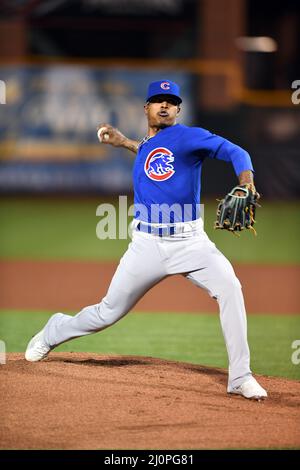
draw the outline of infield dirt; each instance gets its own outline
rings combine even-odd
[[[27,363],[22,354],[8,354],[8,363],[1,366],[1,408],[6,411],[1,420],[0,445],[1,449],[153,449],[296,448],[300,448],[300,382],[274,377],[256,376],[269,393],[269,399],[259,402],[226,394],[227,371],[219,369],[144,357],[113,357],[76,353],[51,353],[47,360],[37,363]]]
[[[105,262],[59,261],[11,261],[0,260],[0,308],[6,309],[62,311],[67,310],[77,312],[87,305],[95,304],[105,295],[117,266],[117,263]],[[289,265],[274,266],[270,265],[236,265],[235,271],[242,284],[248,313],[293,314],[300,314],[300,267]],[[134,310],[138,311],[179,312],[218,312],[218,305],[204,290],[197,288],[182,276],[178,275],[167,278],[150,290],[137,304]]]

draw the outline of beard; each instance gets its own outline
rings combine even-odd
[[[170,126],[172,124],[160,123],[156,126],[158,127],[156,128],[163,129]]]

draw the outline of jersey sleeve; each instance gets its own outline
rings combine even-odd
[[[234,168],[234,170],[237,176],[243,171],[249,170],[254,171],[251,159],[249,153],[243,149],[241,147],[222,137],[212,133],[204,129],[198,128],[194,128],[193,136],[193,140],[199,150],[199,155],[210,158],[231,162]],[[194,132],[198,129],[198,132]]]

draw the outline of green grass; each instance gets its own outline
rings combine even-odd
[[[227,356],[222,335],[218,316],[210,314],[197,314],[137,313],[132,313],[113,326],[100,333],[76,339],[58,347],[55,351],[83,351],[109,354],[149,356],[213,366],[227,368]],[[300,323],[300,317],[289,315],[282,316],[256,315],[248,315],[248,329],[252,368],[255,373],[300,379],[300,365],[293,365],[291,361],[292,349],[291,344],[295,339],[299,339]],[[21,352],[25,350],[28,341],[33,334],[42,328],[51,314],[45,312],[0,311],[0,338],[5,341],[8,352]]]
[[[128,240],[99,240],[96,236],[96,227],[101,218],[95,214],[97,206],[103,202],[113,202],[117,207],[117,200],[104,200],[100,197],[87,199],[2,198],[0,202],[0,258],[14,259],[19,258],[26,259],[110,259],[117,260],[124,252],[128,244]],[[223,253],[232,261],[236,262],[267,263],[300,263],[299,241],[300,233],[299,203],[263,203],[263,207],[258,210],[257,237],[247,231],[238,238],[225,231],[214,231],[212,227],[215,218],[216,200],[205,204],[205,228],[209,236]],[[128,200],[128,207],[132,202]]]
[[[128,242],[124,240],[99,240],[96,236],[96,226],[101,217],[96,217],[96,208],[103,201],[95,199],[87,199],[83,200],[77,199],[26,199],[5,199],[0,202],[0,219],[1,223],[0,234],[0,257],[5,258],[60,259],[118,259],[126,249]]]

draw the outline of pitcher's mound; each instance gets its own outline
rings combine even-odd
[[[239,396],[227,395],[226,390],[227,372],[219,369],[146,357],[120,356],[105,356],[88,353],[51,353],[48,360],[37,363],[27,363],[22,354],[8,354],[8,363],[1,366],[1,406],[2,412],[0,438],[0,448],[5,449],[189,449],[235,448],[279,448],[300,447],[300,382],[279,378],[260,376],[258,381],[268,390],[269,398],[261,402],[251,401]]]

